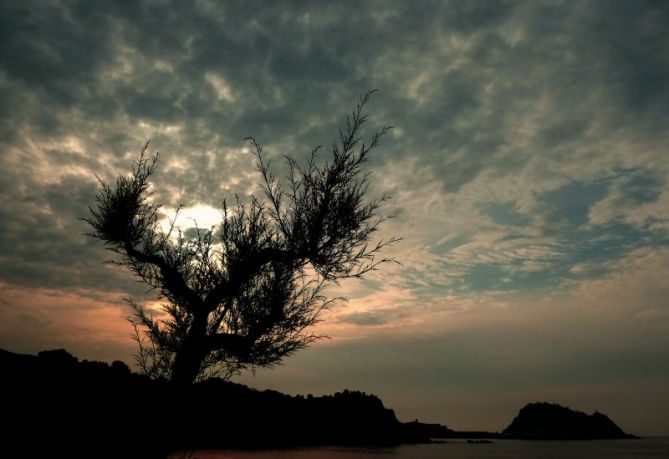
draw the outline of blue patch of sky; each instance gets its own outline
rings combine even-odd
[[[565,267],[559,264],[547,265],[544,269],[530,270],[524,270],[518,265],[522,264],[518,261],[507,264],[483,264],[472,267],[457,283],[453,282],[454,290],[463,293],[475,293],[491,291],[510,291],[528,292],[537,289],[544,289],[558,286],[564,279]]]
[[[614,220],[602,225],[573,230],[565,233],[558,239],[557,244],[560,248],[561,256],[552,260],[542,260],[543,266],[529,270],[523,268],[524,263],[534,261],[517,259],[505,264],[500,263],[480,264],[469,268],[458,280],[451,283],[452,288],[461,293],[470,293],[492,291],[514,291],[519,293],[558,288],[567,280],[600,278],[610,272],[611,263],[624,257],[634,250],[643,247],[659,247],[669,245],[669,233],[652,229],[650,224],[641,227],[629,224],[621,220]],[[571,270],[576,266],[583,266],[581,270]]]
[[[664,179],[663,175],[657,172],[648,170],[636,170],[622,181],[622,192],[631,202],[639,204],[653,202],[657,200],[661,194],[664,188]]]
[[[669,235],[666,231],[653,229],[650,224],[638,226],[627,223],[618,218],[601,225],[594,226],[590,228],[579,230],[565,236],[560,242],[567,250],[568,259],[573,263],[604,263],[621,258],[631,251],[643,247],[657,247],[669,245]]]
[[[422,285],[417,289],[426,294],[430,290],[433,294],[449,289],[462,293],[494,291],[510,291],[525,292],[542,289],[557,288],[567,280],[603,277],[611,270],[611,262],[621,259],[633,250],[643,247],[659,247],[669,245],[669,232],[652,228],[653,218],[640,227],[618,219],[612,220],[600,225],[587,225],[590,208],[607,195],[616,180],[626,198],[637,203],[656,201],[664,187],[664,177],[652,171],[637,169],[629,169],[612,176],[589,182],[574,181],[559,188],[542,194],[537,199],[549,225],[555,223],[555,244],[561,255],[549,260],[517,259],[504,263],[489,263],[473,265],[457,265],[445,263],[443,268],[454,273],[445,285]],[[497,223],[518,229],[505,234],[499,241],[506,241],[527,237],[520,228],[532,226],[532,218],[515,210],[513,203],[491,203],[479,205],[479,211]],[[452,238],[434,247],[435,253],[444,253],[470,241],[470,236],[462,235]],[[538,262],[542,265],[526,269],[524,264]],[[574,270],[577,265],[582,268]]]
[[[468,288],[475,291],[497,290],[501,288],[504,280],[508,274],[502,265],[496,264],[481,264],[472,267],[464,277],[465,282]]]
[[[522,227],[530,225],[533,222],[531,217],[515,210],[513,203],[491,203],[480,204],[479,209],[482,214],[489,217],[498,224],[511,226]]]
[[[434,248],[434,253],[441,254],[445,253],[449,251],[465,244],[469,242],[470,238],[465,235],[458,235],[443,242],[438,244]]]
[[[588,222],[588,214],[591,207],[597,202],[601,200],[607,195],[611,183],[608,179],[599,181],[585,182],[573,181],[557,189],[546,192],[538,197],[537,202],[541,205],[546,217],[547,222],[551,222],[563,224],[565,223],[576,226],[582,225]]]
[[[526,238],[528,237],[528,233],[518,232],[510,232],[505,235],[499,239],[500,242],[509,241]]]

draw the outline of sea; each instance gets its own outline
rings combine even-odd
[[[169,459],[361,459],[436,459],[440,458],[457,459],[495,459],[526,458],[549,459],[568,458],[601,459],[652,459],[656,458],[669,459],[669,437],[627,440],[542,441],[508,440],[494,440],[490,443],[469,443],[465,440],[454,440],[440,443],[409,445],[385,448],[339,447],[298,448],[272,450],[209,450],[182,452],[171,455]]]

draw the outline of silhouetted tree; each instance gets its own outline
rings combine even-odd
[[[396,241],[392,239],[368,246],[371,235],[386,218],[377,214],[378,206],[388,197],[366,200],[369,173],[362,170],[369,154],[390,127],[375,131],[367,144],[361,140],[361,129],[366,120],[363,109],[372,91],[360,99],[332,147],[331,159],[319,166],[316,147],[304,166],[287,155],[289,169],[285,182],[276,179],[255,138],[247,139],[253,147],[264,193],[264,199],[253,197],[246,205],[238,199],[232,209],[223,202],[223,220],[217,231],[196,229],[193,235],[174,230],[174,220],[169,231],[163,232],[159,224],[158,206],[149,199],[149,179],[155,170],[159,154],[147,155],[148,143],[144,146],[129,175],[120,175],[113,186],[102,181],[89,217],[84,219],[94,229],[89,235],[100,239],[119,257],[113,262],[130,268],[138,278],[159,292],[168,320],[155,320],[139,303],[129,300],[134,311],[133,322],[140,349],[137,358],[142,371],[154,377],[166,377],[177,383],[192,383],[196,378],[216,374],[228,377],[243,368],[251,366],[269,366],[320,337],[306,331],[318,320],[319,313],[333,301],[323,295],[324,285],[344,278],[359,277],[391,259],[377,258],[383,247]]]

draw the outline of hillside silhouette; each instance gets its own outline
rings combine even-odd
[[[236,383],[214,379],[188,386],[156,381],[132,372],[123,362],[117,361],[110,365],[102,362],[80,361],[64,350],[42,351],[37,356],[16,354],[0,349],[0,370],[3,394],[9,394],[13,402],[4,413],[5,419],[12,419],[1,436],[9,440],[9,447],[28,457],[43,453],[67,452],[70,456],[89,453],[94,457],[161,457],[170,451],[226,447],[249,448],[325,445],[391,445],[429,441],[429,433],[422,424],[400,423],[392,410],[385,408],[378,397],[361,392],[345,390],[329,396],[290,396],[272,390],[258,391]]]
[[[442,425],[415,421],[403,423],[374,395],[348,390],[325,396],[292,396],[269,390],[261,391],[217,378],[187,386],[151,379],[133,372],[124,362],[81,361],[64,350],[41,351],[37,356],[12,353],[0,349],[0,387],[8,401],[3,408],[5,425],[0,432],[3,442],[3,452],[17,457],[56,456],[64,453],[69,457],[165,457],[169,452],[224,448],[275,448],[299,446],[342,445],[390,446],[408,443],[426,443],[434,439],[469,439],[473,442],[486,441],[473,439],[595,439],[638,438],[624,432],[606,416],[598,412],[590,415],[554,404],[534,403],[526,405],[502,433],[475,431],[454,431]]]

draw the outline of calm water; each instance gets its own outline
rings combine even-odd
[[[573,458],[604,459],[669,458],[669,438],[651,438],[638,440],[555,441],[494,440],[492,444],[469,444],[463,441],[453,441],[441,444],[419,445],[406,445],[394,448],[346,448],[338,447],[249,451],[222,450],[218,451],[200,451],[172,455],[171,459],[328,459],[429,459],[446,458],[459,459],[537,458],[546,459]]]

